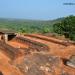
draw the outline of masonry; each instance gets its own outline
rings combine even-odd
[[[8,30],[0,30],[0,40],[6,42],[10,40],[16,36],[16,32]]]

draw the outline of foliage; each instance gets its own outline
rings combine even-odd
[[[7,29],[14,30],[20,33],[46,33],[54,31],[51,29],[53,29],[52,25],[58,21],[60,20],[45,21],[41,21],[31,20],[27,20],[13,19],[0,19],[0,28],[3,29]]]
[[[69,16],[65,18],[60,22],[53,25],[53,28],[54,32],[59,33],[57,34],[65,35],[66,38],[70,38],[71,40],[75,40],[75,16],[71,16],[73,15]]]

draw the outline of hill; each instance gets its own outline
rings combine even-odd
[[[6,19],[4,18],[0,18],[0,29],[9,29],[14,30],[21,33],[26,33],[24,32],[29,33],[43,33],[52,32],[53,31],[52,28],[53,24],[54,24],[62,20],[62,18],[60,18],[55,20],[43,21],[37,20],[33,20],[19,19],[14,19],[6,18]]]

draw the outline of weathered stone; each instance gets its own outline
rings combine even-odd
[[[68,60],[66,64],[71,67],[75,68],[75,55],[74,55],[70,57],[69,62]]]

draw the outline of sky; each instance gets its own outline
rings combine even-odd
[[[0,18],[14,18],[23,19],[27,19],[42,20],[47,20],[54,19],[70,15],[75,15],[75,5],[63,5],[63,3],[69,3],[67,2],[71,3],[75,3],[75,0],[0,0]]]

